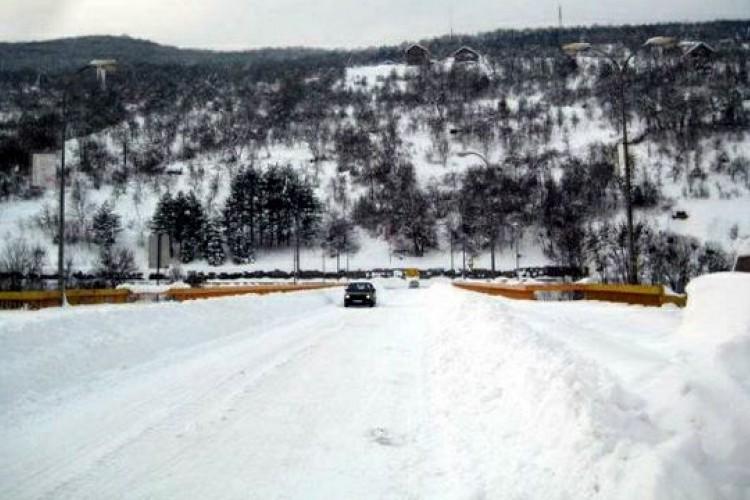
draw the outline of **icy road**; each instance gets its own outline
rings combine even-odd
[[[709,358],[676,335],[683,312],[595,303],[525,303],[478,295],[441,284],[417,290],[390,289],[380,284],[379,308],[344,309],[340,290],[260,297],[241,297],[189,303],[92,307],[0,314],[0,498],[358,499],[377,498],[518,499],[747,498],[749,494],[747,401],[727,377],[715,375]]]

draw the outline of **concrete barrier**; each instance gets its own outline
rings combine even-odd
[[[664,287],[660,285],[587,284],[569,283],[553,283],[511,284],[487,282],[453,282],[454,286],[467,290],[514,299],[527,300],[592,300],[648,306],[659,306],[669,303],[684,307],[687,301],[687,297],[670,295],[665,294]]]

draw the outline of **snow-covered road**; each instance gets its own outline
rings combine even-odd
[[[748,429],[725,415],[735,410],[702,408],[699,390],[722,387],[710,377],[691,384],[704,360],[675,336],[682,312],[591,303],[546,304],[514,302],[461,291],[442,284],[419,290],[393,289],[380,285],[379,308],[344,309],[339,290],[261,297],[241,297],[191,303],[95,307],[0,315],[0,498],[613,498],[744,498],[750,491],[750,473],[736,463],[749,450],[733,448],[711,419],[723,411],[724,421]]]

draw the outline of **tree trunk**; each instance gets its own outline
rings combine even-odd
[[[496,243],[495,239],[493,238],[490,243],[491,259],[491,270],[493,278],[495,277],[496,267],[495,251]]]

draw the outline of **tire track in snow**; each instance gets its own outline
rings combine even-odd
[[[247,355],[249,359],[270,358],[253,370],[242,390],[259,381],[291,358],[302,353],[310,344],[329,332],[316,333],[309,327],[330,321],[333,314],[330,309],[323,309],[311,317],[295,321],[288,325],[279,325],[258,335],[247,336],[241,332],[207,345],[198,346],[179,353],[173,358],[141,366],[131,374],[134,379],[116,383],[101,395],[97,393],[71,403],[65,412],[43,422],[44,426],[30,431],[39,434],[58,432],[67,425],[73,432],[72,449],[58,451],[47,449],[48,455],[42,459],[45,464],[10,464],[12,470],[5,472],[15,479],[17,486],[6,491],[9,498],[25,498],[31,484],[35,493],[28,498],[48,496],[59,498],[97,475],[97,470],[140,439],[170,427],[174,421],[187,418],[217,399],[226,397],[221,390],[237,380],[238,366],[245,366],[243,357]],[[272,340],[272,350],[259,353],[248,352]],[[274,342],[272,336],[278,332],[284,334],[294,333],[291,339]],[[219,378],[215,379],[202,375],[213,366]],[[81,426],[93,425],[96,431],[90,434],[81,431]],[[91,419],[91,412],[98,413],[97,418]],[[102,433],[102,427],[109,430]]]

